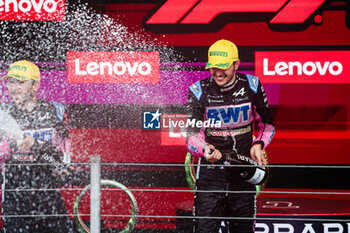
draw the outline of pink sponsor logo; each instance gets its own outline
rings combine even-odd
[[[263,83],[350,83],[350,71],[349,67],[350,63],[350,51],[278,51],[274,52],[255,52],[255,71],[257,76],[261,79]]]
[[[68,82],[71,83],[159,83],[159,52],[67,52],[67,62]]]
[[[0,0],[0,20],[30,21],[65,21],[65,0]]]

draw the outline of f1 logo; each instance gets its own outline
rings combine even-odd
[[[219,5],[217,0],[167,0],[145,23],[149,25],[156,24],[209,24],[217,16],[224,13],[278,13],[271,19],[270,23],[274,24],[281,23],[296,23],[300,24],[305,22],[326,0],[267,0],[262,4],[261,0],[252,0],[248,1],[244,0],[221,0]]]
[[[143,112],[143,129],[160,129],[161,127],[161,121],[160,116],[161,118],[161,112],[160,114],[158,109],[156,112],[151,112],[149,111]]]
[[[268,208],[275,209],[279,208],[288,209],[297,209],[301,207],[297,205],[295,205],[291,202],[283,201],[266,201],[266,205],[263,205],[262,208]]]

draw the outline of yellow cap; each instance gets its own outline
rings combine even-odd
[[[213,44],[210,47],[208,51],[208,62],[206,65],[205,69],[214,68],[224,69],[228,69],[232,64],[234,62],[238,60],[238,50],[235,44],[230,41],[222,39],[217,41]]]
[[[4,79],[8,77],[14,78],[19,80],[22,81],[30,80],[31,79],[36,81],[40,81],[40,71],[38,67],[34,63],[24,60],[20,61],[17,61],[10,65],[7,75],[1,78]]]

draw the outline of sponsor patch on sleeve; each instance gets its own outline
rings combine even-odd
[[[57,103],[53,102],[55,103],[53,103],[56,109],[56,116],[60,119],[58,120],[63,121],[65,114],[65,108],[63,104]]]
[[[202,90],[201,86],[200,81],[197,81],[197,82],[193,84],[190,88],[190,89],[192,92],[196,97],[198,101],[199,101],[202,94]]]
[[[254,93],[257,93],[259,82],[259,78],[255,76],[247,74],[246,76],[247,76],[249,84],[250,89],[254,91]]]

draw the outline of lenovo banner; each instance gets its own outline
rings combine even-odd
[[[65,0],[0,0],[0,20],[6,20],[29,21],[61,21],[65,20]]]
[[[261,79],[263,83],[318,83],[339,84],[350,83],[350,51],[282,51],[264,52],[255,52],[255,74]]]
[[[67,62],[68,82],[71,83],[159,83],[159,52],[67,52]]]

